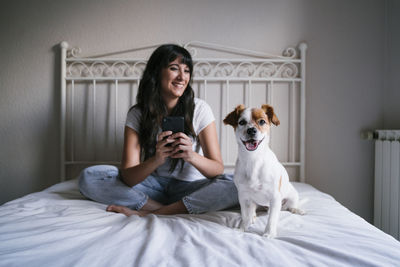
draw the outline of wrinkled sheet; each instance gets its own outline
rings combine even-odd
[[[0,206],[0,266],[171,266],[338,266],[400,266],[400,242],[379,230],[341,205],[330,196],[319,191],[307,184],[293,183],[300,195],[302,208],[308,213],[304,216],[296,215],[282,210],[278,227],[278,238],[271,239],[261,236],[268,216],[267,212],[258,212],[258,217],[250,232],[243,232],[237,229],[240,221],[240,210],[234,210],[215,212],[199,215],[193,215],[130,217],[105,211],[106,206],[86,199],[78,192],[77,179],[57,184],[43,191],[31,194]]]

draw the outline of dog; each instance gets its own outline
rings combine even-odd
[[[298,208],[299,198],[298,193],[289,180],[288,174],[285,169],[269,146],[270,136],[270,129],[272,124],[278,126],[280,122],[277,117],[272,106],[263,104],[261,108],[247,108],[243,105],[238,105],[232,112],[228,114],[224,120],[224,124],[233,126],[238,146],[238,154],[234,174],[234,183],[238,190],[238,196],[241,209],[241,217],[242,219],[240,228],[244,231],[248,231],[251,224],[253,224],[256,218],[256,210],[257,206],[268,206],[269,218],[263,235],[269,238],[274,238],[277,234],[277,226],[279,219],[280,210],[287,210],[293,213],[302,215],[306,213]]]

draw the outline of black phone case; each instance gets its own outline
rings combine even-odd
[[[162,131],[171,131],[174,133],[180,132],[184,132],[184,118],[180,116],[167,116],[169,117],[164,117],[162,121]]]

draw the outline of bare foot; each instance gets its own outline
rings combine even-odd
[[[106,211],[125,214],[126,216],[130,216],[135,215],[142,217],[147,215],[151,213],[158,215],[167,215],[180,214],[184,214],[188,213],[188,211],[184,205],[182,200],[176,202],[169,205],[164,206],[160,204],[161,205],[151,206],[151,207],[144,205],[140,211],[130,209],[130,208],[124,206],[114,205],[109,205],[106,209]],[[156,206],[161,207],[157,209],[155,208],[157,208]],[[151,208],[153,209],[148,209]]]
[[[143,216],[147,215],[147,212],[141,211],[133,210],[127,207],[123,206],[113,205],[109,205],[106,209],[106,211],[118,213],[121,213],[129,217],[130,216],[135,215],[139,216]]]

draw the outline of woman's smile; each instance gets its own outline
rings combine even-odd
[[[186,85],[186,83],[176,82],[171,83],[176,87],[179,88],[184,89]]]

